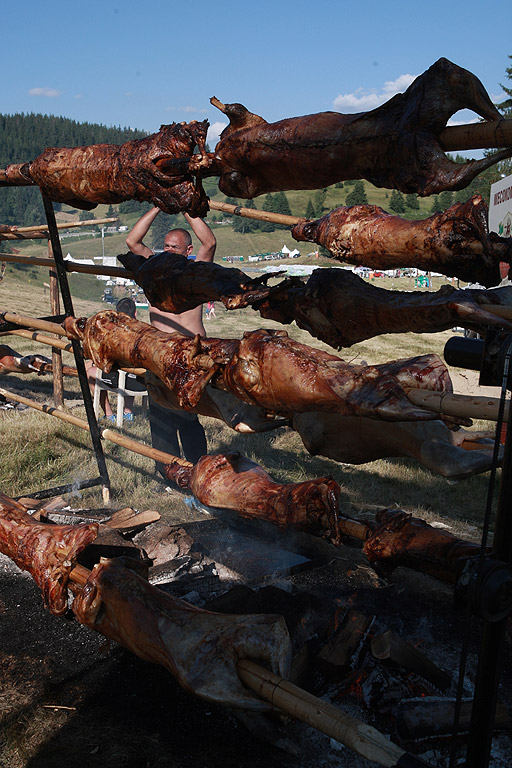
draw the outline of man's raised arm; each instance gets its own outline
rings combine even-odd
[[[141,217],[135,224],[130,231],[126,239],[126,244],[130,251],[135,254],[148,258],[154,253],[143,241],[160,210],[156,207],[150,210]]]
[[[193,232],[200,242],[200,246],[196,257],[196,261],[212,262],[213,261],[216,248],[216,238],[209,226],[202,218],[194,218],[184,212],[184,217],[191,227]]]

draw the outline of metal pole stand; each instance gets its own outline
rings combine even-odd
[[[98,423],[94,412],[91,394],[88,383],[81,346],[78,340],[74,339],[71,341],[88,423],[99,473],[99,477],[82,483],[78,487],[90,487],[102,484],[102,491],[103,503],[108,504],[110,500],[110,481],[103,451]],[[43,201],[56,268],[57,277],[63,301],[65,316],[74,316],[74,310],[58,231],[52,201],[42,193]],[[58,493],[58,489],[50,489],[32,494],[41,498],[55,495],[50,491],[54,490]]]

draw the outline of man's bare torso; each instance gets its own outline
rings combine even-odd
[[[202,336],[206,335],[202,319],[202,305],[191,310],[178,314],[164,312],[152,306],[149,307],[150,321],[151,325],[162,331],[169,333],[178,332],[188,336],[194,336],[198,334]]]

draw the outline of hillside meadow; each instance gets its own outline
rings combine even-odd
[[[448,481],[411,460],[399,459],[380,460],[360,466],[340,464],[325,458],[309,456],[296,432],[285,428],[258,435],[239,435],[220,422],[204,418],[210,453],[238,450],[259,463],[279,482],[292,482],[329,474],[341,485],[341,511],[346,513],[371,506],[398,506],[430,520],[443,521],[455,531],[463,531],[466,536],[476,535],[484,513],[489,473],[458,482]],[[45,414],[28,410],[0,410],[0,439],[3,445],[0,472],[0,487],[3,492],[15,496],[98,475],[88,433]],[[104,440],[103,444],[111,480],[113,508],[130,505],[138,509],[158,509],[167,521],[202,515],[185,505],[180,492],[166,492],[163,483],[154,474],[152,461]],[[383,336],[361,343],[339,353],[348,362],[378,363],[430,352],[441,354],[450,332],[435,334],[400,334]],[[49,297],[44,288],[45,269],[35,270],[29,281],[26,273],[9,267],[0,286],[0,309],[38,316],[49,315]],[[259,327],[284,328],[273,321],[264,321],[250,309],[227,312],[221,304],[216,303],[216,318],[206,324],[208,335],[233,338]],[[51,376],[1,376],[1,386],[41,402],[51,402],[52,386]],[[90,315],[107,307],[103,302],[86,298],[98,280],[89,276],[71,276],[76,315]],[[65,377],[66,408],[85,418],[77,379]],[[11,336],[1,338],[19,352],[50,355],[50,348],[19,337]],[[134,423],[126,426],[126,433],[138,440],[151,443],[147,418],[137,413]],[[74,507],[102,506],[99,488],[80,491],[70,500]],[[294,325],[286,328],[293,339],[333,353],[331,349]],[[470,372],[453,370],[453,375],[460,381],[468,378]],[[64,352],[64,362],[73,365],[73,357]],[[384,279],[380,283],[389,289],[393,281]],[[148,313],[143,310],[138,317],[146,322]],[[400,287],[406,289],[408,280],[402,278]],[[488,428],[493,425],[475,424],[479,428]],[[474,393],[479,389],[473,375]]]

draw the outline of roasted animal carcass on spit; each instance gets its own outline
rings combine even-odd
[[[168,214],[186,211],[193,216],[204,216],[208,209],[207,200],[198,175],[203,165],[208,163],[205,148],[207,121],[163,125],[159,132],[142,139],[129,141],[121,145],[102,144],[73,148],[48,148],[32,162],[7,166],[4,185],[24,185],[37,184],[48,198],[90,211],[99,203],[117,203],[132,199],[150,202]],[[155,163],[159,159],[173,160],[190,156],[197,145],[200,153],[174,173],[162,173]]]
[[[365,178],[376,186],[425,195],[464,188],[482,170],[512,154],[512,147],[480,160],[459,164],[446,157],[439,140],[449,118],[460,109],[470,108],[486,120],[495,121],[503,118],[491,101],[482,84],[473,74],[442,57],[411,84],[408,89],[372,111],[350,115],[328,112],[286,119],[270,124],[240,104],[223,104],[215,98],[210,100],[231,120],[215,149],[214,167],[220,175],[219,187],[226,195],[244,199],[275,191],[295,189],[319,189],[343,180]]]
[[[254,306],[264,318],[287,324],[295,321],[298,326],[336,349],[347,347],[378,335],[393,333],[435,333],[458,326],[479,331],[486,327],[512,328],[512,324],[488,311],[486,305],[512,306],[512,287],[506,286],[490,290],[478,289],[458,289],[445,285],[435,292],[386,290],[369,283],[348,270],[336,268],[315,269],[306,282],[296,277],[291,277],[272,287],[268,296]]]
[[[36,372],[40,375],[51,373],[53,369],[51,359],[38,355],[21,355],[10,347],[8,345],[0,344],[0,374],[14,373],[27,374]],[[63,375],[77,376],[76,368],[68,366],[63,366]]]
[[[303,413],[292,416],[292,427],[300,436],[305,447],[310,454],[324,456],[345,464],[364,464],[384,458],[401,457],[412,458],[429,470],[452,480],[461,480],[491,469],[493,461],[494,435],[489,432],[469,431],[462,429],[453,432],[442,420],[427,422],[383,422],[368,418],[319,413]],[[500,448],[499,465],[503,460],[503,448]]]
[[[410,403],[396,375],[397,370],[393,363],[374,366],[352,366],[335,356],[293,341],[286,333],[262,330],[245,333],[242,339],[189,338],[176,333],[168,334],[120,313],[106,310],[88,319],[66,318],[65,328],[69,336],[83,340],[85,353],[101,370],[110,371],[113,365],[143,367],[155,374],[176,394],[180,406],[191,411],[199,400],[207,384],[230,392],[245,402],[279,413],[300,412],[314,410],[365,415],[370,417],[394,420],[433,420],[436,415]]]
[[[290,414],[288,418],[277,418],[260,407],[247,404],[228,392],[216,389],[208,385],[193,411],[199,415],[218,419],[237,432],[243,434],[265,432],[290,425],[299,435],[307,451],[314,456],[324,456],[339,462],[349,464],[363,464],[384,458],[399,457],[412,458],[431,471],[451,479],[463,479],[488,470],[492,467],[494,433],[450,428],[441,420],[422,422],[391,422],[331,413],[314,412]],[[163,407],[179,410],[179,404],[175,395],[154,374],[146,373],[145,382],[149,395]],[[433,389],[451,391],[451,383],[442,376],[438,378],[432,372],[422,380],[415,378],[415,387]],[[427,369],[432,358],[427,355],[422,357]],[[502,449],[500,449],[499,464],[502,459]],[[401,361],[405,369],[408,361]]]
[[[182,255],[167,252],[163,252],[146,259],[131,252],[118,256],[119,261],[133,274],[133,278],[142,289],[150,304],[165,312],[180,313],[192,309],[208,301],[221,301],[229,309],[242,308],[266,297],[271,289],[265,285],[270,275],[252,279],[236,268],[226,268],[216,264],[207,262],[195,262]]]
[[[339,486],[330,476],[291,484],[278,484],[259,465],[237,452],[225,454],[203,456],[192,468],[186,468],[179,464],[168,464],[165,469],[167,478],[184,488],[188,488],[199,501],[208,506],[236,510],[244,517],[264,519],[283,528],[290,526],[339,542],[340,534],[338,520]]]
[[[224,615],[202,610],[161,591],[134,570],[140,569],[140,563],[124,558],[113,560],[102,559],[88,575],[85,581],[73,574],[77,555],[97,536],[98,524],[60,526],[35,522],[20,504],[0,493],[0,551],[12,559],[21,569],[28,570],[42,590],[51,612],[62,615],[67,609],[68,587],[75,593],[72,611],[80,622],[124,646],[141,658],[164,666],[185,689],[203,698],[229,706],[258,711],[270,710],[270,705],[252,695],[241,683],[236,670],[237,660],[244,658],[260,659],[276,673],[287,677],[290,660],[290,640],[283,617],[274,615]]]
[[[73,611],[79,621],[127,648],[141,658],[165,667],[186,690],[208,700],[232,707],[262,712],[270,710],[270,705],[252,695],[241,683],[236,670],[238,659],[247,658],[260,659],[279,675],[287,676],[291,656],[289,635],[283,617],[275,615],[225,615],[199,609],[154,587],[129,567],[128,559],[119,558],[115,560],[104,560],[93,569],[85,585],[73,602]]]
[[[167,478],[190,490],[196,498],[205,505],[238,511],[241,516],[263,520],[276,524],[283,529],[289,527],[327,538],[335,545],[342,545],[347,535],[364,540],[363,551],[378,572],[389,575],[394,568],[401,565],[445,579],[453,580],[460,563],[477,554],[479,547],[431,526],[424,521],[400,510],[385,510],[378,512],[375,521],[363,523],[343,516],[338,511],[339,487],[333,479],[328,477],[287,485],[278,484],[259,466],[237,452],[202,457],[193,468],[186,468],[176,463],[166,465]]]
[[[384,509],[377,513],[375,522],[363,546],[363,550],[369,561],[377,571],[387,576],[398,566],[408,567],[443,578],[454,580],[462,562],[479,554],[480,549],[479,545],[461,540],[445,531],[434,528],[424,521],[398,509]]]
[[[78,554],[96,538],[99,525],[95,523],[77,526],[59,526],[39,523],[33,520],[22,505],[0,493],[0,552],[10,557],[20,569],[29,571],[41,590],[46,604],[51,612],[56,615],[62,615],[67,609],[67,590],[69,575]]]
[[[499,262],[511,263],[512,254],[512,240],[489,232],[487,223],[488,209],[478,194],[465,203],[456,203],[443,212],[435,214],[425,220],[409,221],[393,215],[374,205],[359,205],[338,208],[316,221],[302,221],[293,227],[292,234],[297,241],[313,241],[327,248],[335,259],[357,265],[362,264],[375,269],[397,269],[401,267],[416,267],[426,271],[432,271],[488,286],[497,285],[501,280]]]

